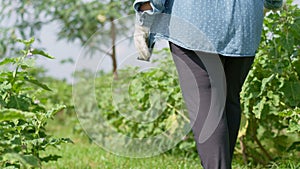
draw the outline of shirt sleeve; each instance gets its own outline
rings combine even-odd
[[[135,0],[133,7],[136,13],[136,23],[140,24],[140,25],[149,27],[151,26],[153,22],[155,17],[154,14],[163,12],[163,11],[165,8],[165,1],[167,0]],[[150,4],[152,8],[152,10],[140,11],[139,8],[144,2],[150,2]]]
[[[264,0],[264,7],[268,9],[277,9],[281,8],[283,4],[283,0]]]

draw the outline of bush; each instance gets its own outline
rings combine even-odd
[[[276,12],[272,11],[268,13],[265,19],[262,37],[262,41],[254,63],[253,68],[250,72],[243,89],[242,94],[242,106],[245,117],[240,134],[241,149],[239,152],[243,154],[245,162],[251,161],[255,163],[261,163],[265,164],[272,160],[282,158],[299,157],[300,144],[299,140],[300,132],[300,108],[300,57],[299,53],[300,49],[300,11],[298,7],[292,5],[290,0],[282,10]]]
[[[36,86],[44,90],[51,91],[49,87],[36,79],[35,77],[30,75],[29,71],[33,68],[34,60],[33,55],[40,55],[50,58],[54,58],[43,51],[36,49],[32,49],[31,46],[35,39],[31,39],[29,40],[17,40],[25,45],[25,49],[20,52],[21,56],[8,58],[3,59],[0,63],[1,68],[0,75],[0,132],[0,164],[1,168],[18,168],[41,167],[41,161],[46,161],[57,160],[60,156],[52,155],[42,157],[39,155],[40,151],[45,151],[47,147],[52,146],[56,147],[62,143],[68,143],[73,141],[67,138],[55,138],[47,134],[45,129],[48,120],[53,118],[55,114],[66,107],[62,105],[57,105],[51,109],[47,109],[37,98],[34,93],[35,93]]]
[[[74,95],[75,107],[82,125],[87,132],[89,137],[100,142],[104,145],[107,145],[111,136],[107,127],[104,123],[109,125],[120,134],[125,135],[131,138],[141,138],[154,137],[160,135],[178,137],[184,137],[183,133],[190,127],[189,123],[188,114],[185,108],[179,84],[177,73],[168,49],[158,51],[162,60],[154,62],[159,65],[153,69],[138,73],[139,67],[129,67],[119,70],[118,75],[118,79],[114,79],[111,73],[102,73],[96,77],[86,71],[77,72],[77,76],[80,80],[75,85]],[[192,152],[194,155],[196,151],[194,142],[190,141],[177,145],[186,152]],[[162,151],[168,150],[164,147],[168,144],[162,141],[158,148]],[[183,139],[187,140],[193,140],[191,133]],[[95,84],[95,94],[87,95],[93,91],[93,86],[87,84]],[[123,140],[125,145],[131,144],[134,145],[130,140]],[[119,145],[123,141],[119,138]],[[93,101],[96,97],[96,103]],[[127,147],[133,149],[136,147]],[[170,141],[169,139],[164,141]]]

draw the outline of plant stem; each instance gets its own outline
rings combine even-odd
[[[255,134],[254,137],[253,136],[255,142],[256,142],[259,147],[269,160],[272,161],[272,158],[265,148],[263,146]]]
[[[248,158],[246,152],[246,146],[243,141],[244,136],[240,138],[239,137],[239,141],[241,146],[241,151],[243,158],[244,163],[246,166],[248,162]]]

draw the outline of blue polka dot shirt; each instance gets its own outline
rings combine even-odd
[[[264,6],[264,0],[140,0],[136,0],[133,5],[137,15],[137,23],[142,25],[151,27],[151,35],[149,39],[150,46],[155,43],[156,40],[160,38],[170,41],[184,48],[188,49],[220,54],[227,56],[241,57],[246,56],[254,56],[260,42],[263,20],[264,16],[263,12]],[[153,10],[149,11],[138,11],[140,4],[150,1]]]

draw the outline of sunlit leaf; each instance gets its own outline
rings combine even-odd
[[[16,120],[20,119],[25,120],[28,118],[36,116],[35,115],[34,113],[21,111],[16,109],[1,109],[0,112],[0,121],[9,121]]]

